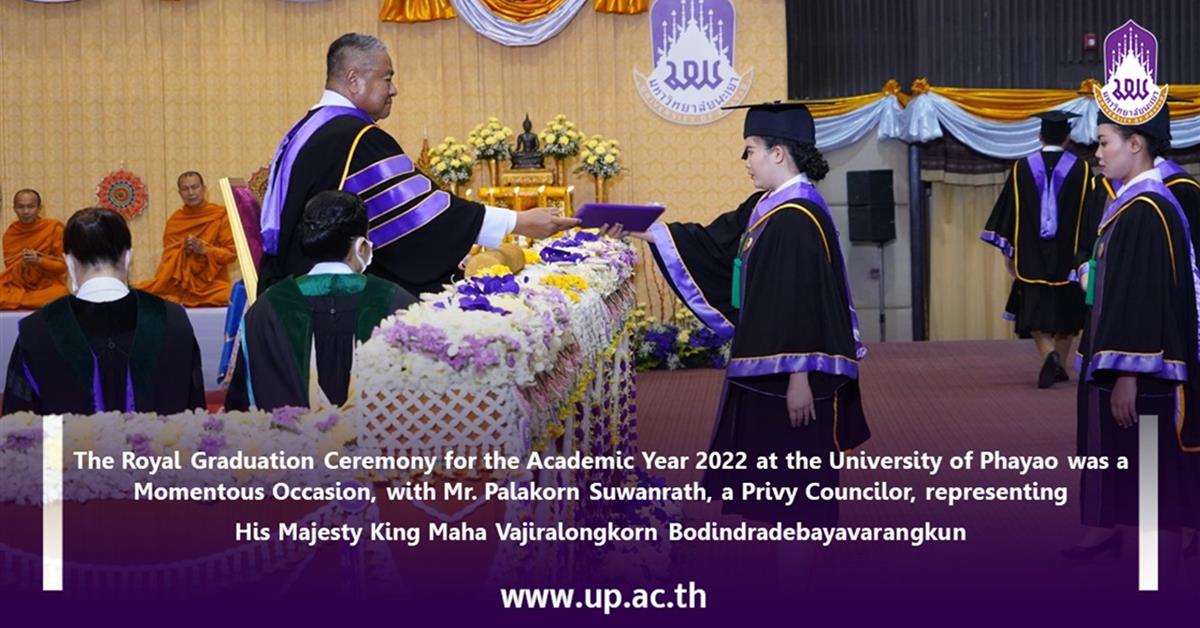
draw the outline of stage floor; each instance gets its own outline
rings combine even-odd
[[[1097,589],[1132,595],[1137,592],[1136,539],[1127,534],[1121,558],[1084,565],[1067,564],[1057,553],[1079,540],[1079,472],[1068,470],[1065,457],[1075,454],[1077,375],[1071,371],[1071,381],[1043,391],[1034,385],[1040,362],[1031,341],[891,343],[873,345],[861,368],[863,398],[873,436],[861,449],[872,454],[910,454],[916,450],[949,457],[969,451],[999,451],[1006,455],[1057,456],[1063,467],[1053,471],[1032,471],[1026,476],[992,471],[942,472],[933,477],[922,471],[842,471],[841,485],[868,486],[879,480],[914,488],[923,498],[926,485],[980,486],[1037,484],[1067,487],[1070,500],[1062,507],[1049,502],[972,502],[951,507],[937,502],[842,502],[840,526],[852,526],[966,526],[969,542],[936,544],[917,548],[901,543],[838,543],[817,552],[814,588],[844,600],[850,589],[918,600],[937,589],[952,595],[994,595],[1001,591],[1052,596],[1094,595]],[[707,448],[720,395],[723,372],[714,370],[639,373],[638,381],[640,447],[668,454],[692,454]],[[763,564],[771,564],[773,544],[743,544],[717,552],[706,544],[691,543],[675,549],[675,564],[680,574],[717,571],[740,585],[764,580]],[[715,505],[689,504],[683,514],[692,524],[713,518],[731,524],[739,519],[722,516]],[[700,471],[666,473],[672,484],[700,479]],[[1184,563],[1192,587],[1196,586],[1199,559]],[[773,569],[762,587],[773,588]]]

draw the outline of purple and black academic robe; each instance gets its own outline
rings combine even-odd
[[[414,303],[416,299],[401,287],[380,278],[358,274],[316,274],[280,281],[265,292],[247,311],[243,321],[237,358],[225,403],[226,410],[245,410],[254,407],[267,411],[286,406],[310,407],[310,379],[312,366],[316,366],[316,382],[330,403],[339,406],[347,402],[355,347],[366,340],[384,318]]]
[[[1082,328],[1083,306],[1080,290],[1069,281],[1079,250],[1087,245],[1082,228],[1090,170],[1087,162],[1068,152],[1040,151],[1014,162],[1004,187],[995,204],[980,238],[998,248],[1006,257],[1011,258],[1015,276],[1004,312],[1004,318],[1015,321],[1016,332],[1023,337],[1035,332],[1064,335],[1075,335]]]
[[[439,290],[459,272],[458,265],[475,242],[482,226],[485,206],[458,198],[440,189],[417,169],[398,143],[360,110],[351,107],[327,106],[311,110],[285,137],[271,162],[271,175],[264,200],[261,221],[264,253],[260,267],[259,294],[284,277],[304,275],[314,264],[300,250],[299,225],[306,202],[321,191],[340,189],[360,195],[366,203],[370,222],[369,237],[375,248],[373,264],[367,270],[416,294]]]
[[[754,194],[737,209],[720,216],[709,225],[683,224],[655,225],[653,253],[665,277],[685,304],[710,328],[733,343],[723,393],[710,450],[748,453],[745,470],[708,471],[704,484],[718,496],[723,488],[733,488],[735,499],[724,501],[723,510],[759,521],[801,521],[813,525],[833,524],[838,518],[837,502],[810,502],[801,496],[794,505],[740,499],[742,482],[803,487],[812,482],[836,487],[839,473],[825,465],[815,472],[783,469],[782,455],[797,451],[820,457],[859,446],[870,437],[859,392],[858,363],[866,352],[859,339],[857,318],[848,285],[845,266],[831,214],[813,185],[801,182],[768,195]],[[788,382],[792,372],[807,372],[815,401],[816,420],[807,426],[791,427],[786,404]],[[779,471],[755,471],[754,459],[774,453],[782,457]]]
[[[3,401],[3,414],[24,411],[40,414],[89,414],[108,411],[172,414],[206,407],[200,353],[189,319],[182,307],[145,292],[134,290],[117,301],[94,303],[66,295],[21,320],[9,363]]]
[[[1200,282],[1186,216],[1162,181],[1141,181],[1120,192],[1100,217],[1092,278],[1092,309],[1080,343],[1077,448],[1080,455],[1109,457],[1110,468],[1083,471],[1080,515],[1085,526],[1137,525],[1139,429],[1119,427],[1111,415],[1111,392],[1118,376],[1129,373],[1137,376],[1137,414],[1154,416],[1158,426],[1160,524],[1169,529],[1200,524],[1200,411],[1200,350],[1198,346],[1197,291]],[[1127,471],[1115,468],[1119,455],[1132,461]]]

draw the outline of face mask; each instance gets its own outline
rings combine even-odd
[[[365,238],[360,237],[354,244],[354,248],[355,260],[357,261],[361,268],[360,272],[364,272],[373,260],[373,245]],[[365,260],[363,258],[360,253],[361,248],[360,244],[365,244],[367,249],[367,254]]]

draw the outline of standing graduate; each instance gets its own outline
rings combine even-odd
[[[87,414],[107,411],[173,413],[205,408],[200,352],[188,316],[180,306],[128,286],[128,270],[131,258],[131,235],[124,218],[110,209],[88,208],[77,211],[66,224],[63,239],[66,266],[75,295],[59,298],[20,321],[18,337],[10,357],[3,400],[3,414],[22,411],[44,414],[66,413]]]
[[[253,406],[267,411],[286,406],[317,408],[343,405],[352,393],[351,376],[354,348],[367,339],[382,319],[414,303],[416,298],[400,287],[383,279],[362,274],[372,262],[372,247],[368,239],[367,208],[358,196],[344,192],[328,191],[317,194],[306,206],[299,234],[303,255],[317,262],[305,277],[284,279],[267,290],[246,312],[240,336],[242,340],[225,405],[228,410],[246,410]]]
[[[1014,320],[1018,336],[1034,338],[1042,363],[1037,382],[1039,388],[1048,388],[1056,382],[1069,379],[1065,369],[1073,338],[1083,326],[1083,297],[1069,279],[1082,241],[1081,227],[1090,172],[1088,163],[1065,150],[1070,131],[1069,119],[1078,115],[1060,110],[1040,114],[1042,150],[1016,161],[980,237],[1001,250],[1013,282],[1004,317]]]
[[[307,201],[324,190],[343,190],[360,195],[366,203],[370,223],[369,238],[378,256],[370,272],[416,293],[438,291],[459,272],[458,266],[474,244],[495,248],[509,232],[539,239],[579,223],[577,219],[560,217],[551,208],[536,208],[519,213],[461,199],[441,190],[419,171],[394,138],[375,124],[390,115],[395,95],[393,63],[383,43],[368,35],[349,33],[332,42],[326,56],[326,88],[319,102],[283,138],[271,162],[269,182],[263,202],[261,225],[264,254],[259,267],[259,294],[284,277],[305,274],[315,261],[302,254],[298,227]]]
[[[840,475],[826,463],[830,454],[858,447],[870,437],[857,385],[859,360],[865,356],[838,238],[830,211],[814,186],[829,170],[816,146],[814,122],[807,108],[798,102],[750,106],[745,122],[743,160],[758,192],[707,226],[686,223],[656,224],[646,234],[661,270],[681,299],[706,324],[733,344],[711,451],[747,453],[746,468],[706,472],[704,485],[722,498],[724,511],[762,522],[800,522],[814,526],[834,525],[839,517],[837,501],[807,501],[802,488],[813,482],[837,487]],[[800,487],[800,497],[792,504],[742,498],[742,482]],[[788,470],[782,456],[795,452],[826,459],[820,470]],[[755,470],[758,457],[778,456],[777,470]]]
[[[1171,574],[1180,554],[1180,529],[1200,523],[1200,420],[1195,407],[1200,401],[1200,348],[1198,344],[1197,291],[1200,284],[1187,217],[1153,163],[1169,146],[1169,120],[1165,106],[1152,119],[1140,124],[1120,124],[1101,113],[1097,155],[1107,180],[1121,183],[1100,219],[1093,259],[1080,278],[1093,308],[1080,345],[1081,360],[1080,405],[1078,411],[1078,453],[1090,456],[1107,456],[1114,464],[1107,469],[1083,471],[1081,508],[1082,522],[1089,529],[1079,544],[1063,553],[1069,558],[1084,559],[1119,549],[1122,539],[1115,526],[1138,524],[1138,483],[1139,431],[1136,426],[1139,416],[1153,415],[1158,423],[1159,493],[1158,497],[1164,573]],[[1129,469],[1117,469],[1114,462],[1121,455],[1132,461]]]

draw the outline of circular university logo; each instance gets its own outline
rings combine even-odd
[[[634,68],[635,85],[642,99],[655,113],[672,122],[691,125],[710,123],[728,114],[722,107],[741,103],[748,93],[753,77],[753,67],[741,74],[734,67],[735,29],[735,11],[731,0],[657,0],[649,11],[653,68],[647,76]]]

